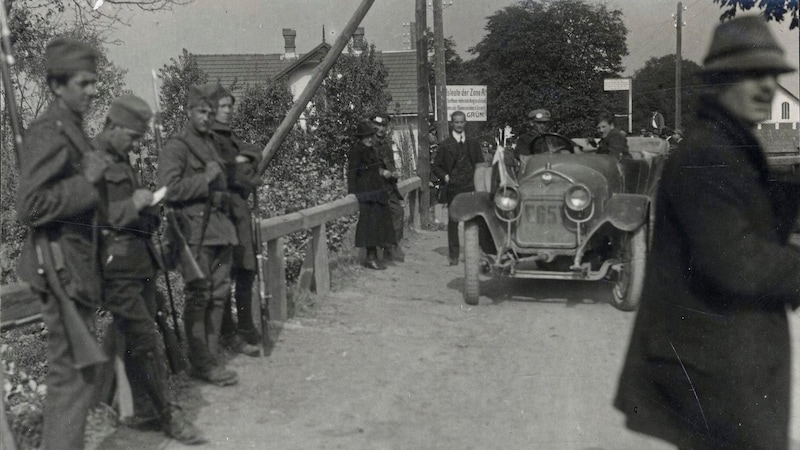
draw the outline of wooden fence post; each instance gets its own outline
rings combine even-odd
[[[284,237],[278,237],[268,241],[267,245],[268,257],[267,264],[268,286],[271,296],[271,300],[269,304],[271,320],[283,322],[287,320],[288,316],[287,300],[286,271],[284,247]]]
[[[321,296],[329,294],[330,288],[330,271],[328,255],[326,228],[324,223],[316,227],[312,228],[312,245],[311,250],[314,256],[314,278],[317,294]]]

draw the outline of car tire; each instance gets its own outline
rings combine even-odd
[[[648,239],[648,228],[646,224],[626,236],[622,250],[623,260],[628,261],[618,275],[612,290],[613,296],[612,303],[615,308],[624,311],[632,311],[638,309],[644,284]]]
[[[479,279],[481,259],[481,253],[479,243],[479,225],[476,218],[464,223],[464,245],[465,259],[464,264],[465,270],[464,293],[464,301],[470,305],[477,305],[479,301],[480,291]]]

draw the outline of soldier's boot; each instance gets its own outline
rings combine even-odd
[[[257,354],[258,353],[261,337],[254,324],[253,307],[253,286],[255,278],[255,271],[241,270],[237,273],[235,295],[238,323],[238,334],[245,343],[255,348]]]
[[[193,311],[185,313],[185,325],[189,350],[189,356],[192,368],[191,367],[190,376],[218,386],[226,386],[238,383],[238,375],[234,372],[225,370],[216,365],[216,361],[210,354],[207,340],[206,325],[206,318],[203,311]]]
[[[147,392],[158,412],[164,432],[170,437],[186,445],[197,445],[207,442],[202,434],[192,423],[185,419],[178,406],[169,402],[167,396],[166,373],[162,362],[157,360],[153,351],[140,355],[133,355],[129,358],[131,362],[137,377]]]
[[[221,354],[220,343],[220,329],[224,312],[223,308],[217,306],[213,306],[209,308],[207,316],[207,340],[209,351],[212,356],[212,366],[205,371],[208,381],[221,386],[226,386],[238,383],[238,375],[235,371],[224,368],[224,361]]]

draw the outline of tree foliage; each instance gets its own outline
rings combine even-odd
[[[456,44],[452,37],[444,37],[444,49],[446,81],[449,85],[468,84],[469,76],[465,69],[464,62],[456,50]],[[435,73],[436,65],[434,32],[430,29],[426,29],[425,35],[427,44],[428,54],[428,66],[429,82],[432,86],[435,85]]]
[[[713,0],[714,3],[718,3],[724,10],[720,17],[720,21],[728,20],[734,17],[739,10],[743,11],[747,11],[755,7],[762,10],[762,15],[768,20],[774,20],[781,23],[787,16],[791,18],[789,22],[789,26],[790,30],[800,27],[800,16],[798,12],[800,3],[798,0]]]
[[[206,83],[207,75],[198,67],[195,58],[184,48],[178,59],[170,58],[170,64],[166,64],[159,69],[161,81],[160,95],[162,123],[167,137],[181,129],[187,120],[186,109],[187,95],[190,87],[195,84]]]
[[[613,106],[603,94],[603,78],[616,76],[623,71],[622,57],[627,54],[626,33],[621,11],[609,9],[605,4],[590,4],[582,0],[555,0],[542,3],[526,0],[518,4],[501,9],[488,18],[485,37],[470,52],[477,56],[470,65],[479,83],[488,85],[488,112],[490,125],[495,127],[511,125],[516,133],[524,122],[525,112],[535,108],[548,108],[554,116],[554,129],[564,134],[583,133],[594,128],[594,115]]]
[[[647,61],[643,67],[636,71],[633,77],[633,92],[634,130],[649,129],[650,112],[655,108],[663,115],[668,128],[674,128],[675,120],[675,54],[670,54],[658,58],[654,57]],[[691,113],[695,111],[702,82],[699,72],[701,67],[693,61],[683,59],[681,67],[681,81],[682,117],[689,117]]]

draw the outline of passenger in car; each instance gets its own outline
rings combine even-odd
[[[601,137],[596,154],[608,154],[614,156],[618,159],[630,159],[631,155],[628,148],[627,139],[625,133],[615,127],[615,119],[613,115],[609,114],[603,114],[598,117],[597,124],[597,130]]]

